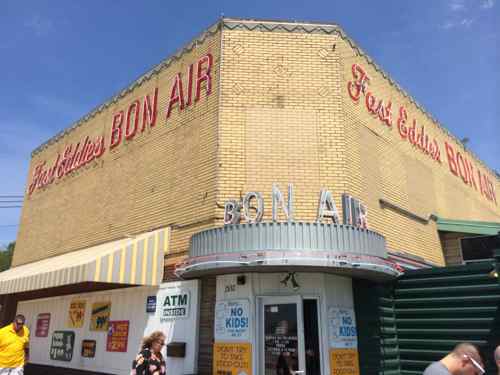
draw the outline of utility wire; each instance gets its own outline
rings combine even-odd
[[[0,195],[0,198],[23,198],[23,195]]]
[[[0,200],[0,203],[21,203],[24,201],[22,200]]]
[[[0,208],[21,208],[22,206],[20,205],[18,206],[0,206]]]

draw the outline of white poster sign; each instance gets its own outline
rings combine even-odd
[[[238,300],[230,300],[217,302],[215,308],[215,341],[222,341],[233,340],[244,341],[249,340],[249,329],[250,305],[248,300],[244,299]]]
[[[357,348],[357,331],[354,311],[353,309],[345,308],[330,307],[328,311],[328,321],[330,344],[330,348]]]
[[[170,288],[168,287],[159,290],[157,297],[157,305],[156,312],[161,322],[163,322],[174,319],[189,318],[190,303],[191,304],[190,292],[187,290],[174,287]]]

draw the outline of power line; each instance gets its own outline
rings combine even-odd
[[[21,208],[22,206],[20,205],[18,206],[0,206],[0,208]]]
[[[21,203],[24,201],[22,200],[0,200],[0,203]]]
[[[9,224],[7,225],[0,225],[0,228],[9,227],[16,227],[20,225],[18,224]]]
[[[22,198],[25,196],[21,195],[0,195],[0,198]]]

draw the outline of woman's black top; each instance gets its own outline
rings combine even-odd
[[[161,353],[153,353],[149,348],[145,348],[138,354],[132,364],[132,370],[131,375],[166,375],[166,366],[165,362]]]

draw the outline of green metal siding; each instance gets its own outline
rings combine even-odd
[[[426,270],[410,271],[396,281],[394,292],[397,334],[400,351],[402,373],[409,375],[420,374],[430,362],[438,360],[451,351],[458,342],[469,342],[479,345],[485,359],[492,356],[492,350],[488,350],[494,327],[500,300],[500,285],[497,279],[489,276],[495,265],[490,262],[477,264]],[[493,371],[492,363],[487,362]]]
[[[496,373],[496,367],[493,361],[493,350],[500,342],[500,284],[498,278],[493,277],[492,272],[500,267],[497,257],[497,263],[491,261],[460,266],[409,271],[391,284],[379,285],[367,281],[355,280],[353,285],[358,331],[361,375],[386,375],[393,374],[414,375],[421,374],[427,365],[443,357],[450,352],[457,343],[468,342],[479,345],[488,373]]]
[[[353,283],[354,300],[356,315],[356,319],[358,330],[358,346],[360,362],[360,373],[363,375],[393,375],[400,374],[399,350],[395,322],[395,307],[393,297],[392,284],[388,284],[384,285],[365,280],[355,279]]]

